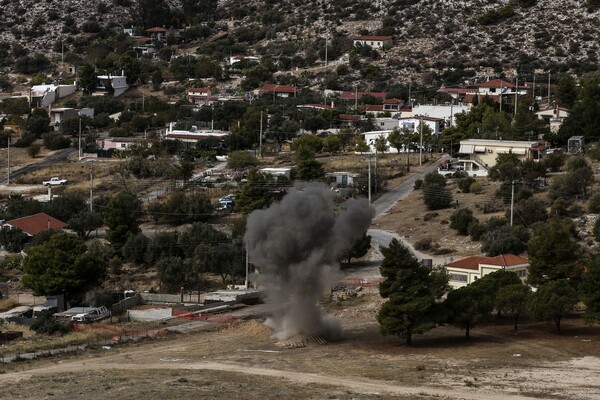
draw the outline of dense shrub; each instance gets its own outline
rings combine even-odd
[[[460,235],[467,235],[469,230],[469,226],[475,221],[477,221],[472,212],[469,208],[461,208],[450,215],[450,228],[457,230]]]

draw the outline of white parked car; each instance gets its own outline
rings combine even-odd
[[[52,177],[51,179],[47,181],[43,181],[42,185],[47,186],[64,185],[67,183],[67,179],[61,179],[58,177]]]

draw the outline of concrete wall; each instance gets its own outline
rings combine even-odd
[[[111,310],[112,314],[117,314],[121,313],[142,303],[142,297],[138,292],[133,296],[125,299],[119,302],[112,305]]]

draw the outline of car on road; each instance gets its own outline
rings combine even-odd
[[[61,179],[58,177],[52,177],[51,179],[47,181],[43,181],[42,184],[45,186],[49,186],[64,185],[67,183],[67,179]]]

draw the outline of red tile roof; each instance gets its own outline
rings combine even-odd
[[[499,79],[495,79],[493,80],[487,81],[480,84],[477,86],[481,87],[500,88],[500,87],[505,88],[512,88],[516,87],[512,83]]]
[[[32,236],[49,229],[63,229],[67,227],[67,224],[45,213],[40,213],[12,220],[6,222],[6,224],[16,227],[28,234]]]
[[[493,257],[479,256],[473,256],[458,260],[446,265],[449,267],[474,270],[478,270],[480,264],[499,266],[505,267],[510,266],[525,264],[529,263],[528,259],[512,254],[504,254]]]
[[[190,92],[208,93],[210,94],[211,92],[210,88],[191,88],[187,91]]]
[[[280,93],[296,93],[296,88],[293,86],[284,85],[272,84],[265,84],[259,89],[259,93],[273,92]]]
[[[484,261],[488,259],[488,257],[482,256],[472,256],[447,264],[448,267],[452,267],[465,269],[478,270],[479,268],[479,264]]]
[[[384,111],[383,106],[384,105],[366,105],[365,107],[365,111],[370,112],[379,112]]]
[[[523,264],[527,264],[529,263],[528,259],[516,255],[510,254],[504,254],[493,257],[491,257],[483,263],[488,265],[505,266],[511,266]]]
[[[166,29],[159,27],[155,27],[147,29],[144,31],[151,33],[159,33],[166,32]]]
[[[353,121],[360,121],[362,116],[358,115],[344,114],[340,114],[339,117],[340,120]]]

